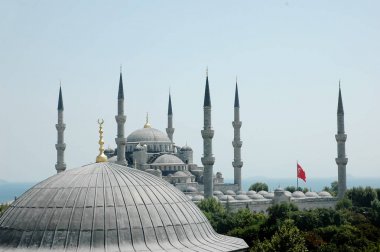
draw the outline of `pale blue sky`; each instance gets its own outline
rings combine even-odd
[[[171,86],[175,127],[174,140],[178,145],[190,144],[193,148],[195,161],[201,165],[202,141],[200,132],[203,121],[203,100],[206,66],[209,67],[210,86],[213,111],[215,171],[222,171],[227,178],[233,178],[232,124],[235,75],[238,75],[241,104],[243,176],[292,177],[295,172],[297,158],[306,170],[308,177],[337,177],[335,137],[338,79],[342,79],[343,99],[346,116],[348,175],[380,177],[379,141],[380,75],[380,1],[203,1],[0,1],[0,8],[0,123],[1,140],[0,179],[11,181],[39,181],[55,173],[56,112],[59,83],[62,79],[66,125],[66,163],[70,169],[95,161],[98,147],[97,118],[105,118],[105,145],[115,146],[116,125],[115,120],[119,65],[123,65],[127,117],[126,130],[127,134],[143,126],[146,112],[150,113],[151,125],[165,131],[168,93]]]

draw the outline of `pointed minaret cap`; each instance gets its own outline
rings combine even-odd
[[[63,111],[64,109],[62,95],[61,87],[60,85],[59,94],[58,109],[59,110]]]
[[[340,81],[339,82],[339,92],[338,105],[337,114],[339,115],[343,115],[344,113],[342,98],[341,92]]]
[[[168,115],[173,115],[172,109],[171,96],[170,92],[169,91],[169,96],[168,111]]]
[[[205,90],[204,103],[204,107],[211,107],[211,103],[210,94],[209,88],[208,73],[208,68],[206,71],[206,85]]]
[[[235,108],[239,108],[240,107],[239,103],[239,99],[238,88],[237,81],[236,81],[235,96],[234,106]]]
[[[124,99],[123,83],[122,77],[122,73],[120,72],[119,86],[118,93],[118,99]]]

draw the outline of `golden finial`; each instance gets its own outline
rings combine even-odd
[[[107,157],[104,153],[104,149],[103,132],[103,128],[104,120],[102,119],[98,119],[99,129],[99,142],[98,142],[100,147],[99,148],[99,154],[96,158],[96,163],[107,162]]]
[[[149,115],[147,112],[146,117],[146,122],[144,126],[144,128],[151,128],[151,126],[149,122]]]

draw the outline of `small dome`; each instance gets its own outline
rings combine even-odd
[[[182,171],[178,171],[174,173],[173,176],[174,177],[188,177],[189,175]]]
[[[321,197],[327,198],[331,198],[332,197],[330,193],[326,191],[321,191],[323,192],[319,192],[318,195]]]
[[[223,192],[219,191],[214,191],[213,194],[215,196],[220,196],[224,195]]]
[[[229,195],[234,196],[237,194],[235,192],[231,190],[227,190],[225,193],[225,195]]]
[[[191,147],[186,145],[184,146],[179,150],[183,152],[184,151],[193,151]]]
[[[239,194],[241,195],[238,195],[234,198],[237,200],[250,200],[250,199],[247,195]]]
[[[192,193],[197,192],[197,189],[195,187],[190,186],[186,187],[183,191],[184,192],[191,192]]]
[[[184,164],[182,160],[176,156],[174,155],[168,154],[164,154],[158,157],[157,157],[153,163],[154,164]]]
[[[306,192],[305,195],[307,197],[314,197],[318,198],[320,196],[315,192]]]
[[[147,127],[149,128],[145,128],[139,129],[131,133],[127,138],[127,143],[138,143],[143,142],[141,143],[152,142],[164,142],[171,143],[170,139],[168,138],[167,134],[157,129]]]
[[[297,198],[305,198],[305,194],[303,192],[299,191],[296,191],[292,193],[292,197]]]
[[[285,193],[284,194],[289,197],[293,196],[291,195],[293,194],[289,191],[285,191]]]
[[[233,197],[229,195],[224,195],[218,198],[220,199],[218,200],[223,201],[235,201],[234,197]]]
[[[269,192],[265,191],[262,190],[257,193],[263,196]]]
[[[115,151],[111,148],[108,148],[104,150],[104,153],[105,155],[110,154],[112,155],[114,152]]]
[[[279,187],[274,190],[276,192],[284,192],[284,189]]]
[[[247,196],[251,199],[256,200],[260,199],[264,199],[264,195],[263,197],[262,195],[257,193],[258,194],[249,195]]]
[[[245,195],[248,193],[244,191],[237,191],[237,193],[235,194],[240,195]]]
[[[272,192],[268,192],[267,194],[263,195],[264,198],[269,199],[273,199],[274,197],[274,193]]]
[[[195,195],[194,197],[193,195],[192,201],[200,201],[204,199],[204,196],[200,195]]]
[[[256,191],[251,190],[247,192],[247,195],[252,195],[256,194]]]

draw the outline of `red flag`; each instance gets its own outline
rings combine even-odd
[[[306,182],[306,174],[302,167],[301,168],[300,164],[297,163],[297,177],[301,179],[305,182]]]

